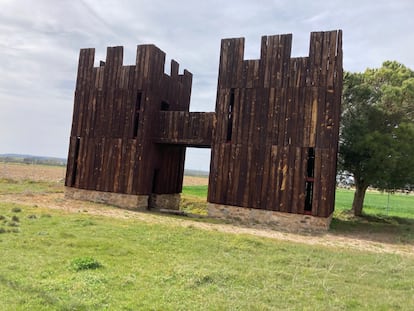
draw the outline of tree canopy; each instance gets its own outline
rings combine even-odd
[[[354,174],[356,189],[353,205],[354,213],[359,216],[362,212],[363,202],[367,186],[373,186],[385,190],[392,190],[414,182],[414,71],[395,61],[385,61],[380,69],[368,69],[362,73],[354,73],[346,72],[344,77],[342,121],[340,135],[340,167]]]

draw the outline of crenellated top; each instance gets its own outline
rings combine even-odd
[[[99,67],[94,67],[95,48],[81,49],[80,53],[75,95],[74,114],[72,128],[72,136],[117,137],[148,139],[152,136],[152,128],[160,110],[181,111],[188,111],[190,102],[192,79],[192,74],[185,69],[183,74],[179,74],[179,65],[175,60],[171,61],[170,75],[164,72],[166,54],[154,45],[138,45],[135,65],[123,65],[123,46],[108,47],[105,62],[101,61]]]
[[[115,88],[127,89],[131,87],[131,81],[135,82],[135,86],[139,88],[144,88],[145,84],[158,82],[161,80],[169,80],[191,86],[192,78],[192,74],[184,68],[183,74],[179,74],[179,65],[175,60],[171,60],[170,71],[169,75],[164,72],[166,54],[154,45],[137,45],[136,61],[136,65],[123,65],[123,46],[107,47],[106,59],[105,62],[101,61],[99,67],[94,67],[95,48],[80,49],[76,90],[91,86],[101,89],[111,83],[115,82]]]
[[[291,58],[292,34],[262,36],[260,60],[244,60],[244,38],[222,39],[221,46],[219,81],[219,88],[256,88],[261,87],[268,88],[318,86],[333,88],[341,84],[342,74],[342,31],[312,32],[310,38],[309,56]]]

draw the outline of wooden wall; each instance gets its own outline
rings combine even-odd
[[[217,124],[213,134],[212,155],[209,184],[208,201],[213,203],[312,215],[326,217],[332,213],[334,206],[336,163],[342,83],[342,60],[341,31],[311,33],[309,57],[291,58],[292,35],[263,36],[262,40],[260,60],[244,60],[244,39],[222,39],[216,107]],[[306,189],[312,187],[312,191]]]
[[[212,143],[212,135],[215,117],[215,113],[213,112],[208,113],[202,112],[186,112],[182,111],[176,112],[160,112],[160,118],[159,125],[160,127],[158,135],[153,140],[158,143],[177,144],[185,145],[191,147],[201,147],[210,148]]]
[[[66,181],[66,186],[86,189],[130,194],[181,193],[186,146],[212,147],[208,201],[213,203],[327,217],[333,212],[342,79],[342,31],[311,32],[309,56],[291,58],[292,35],[263,36],[261,44],[261,54],[259,60],[244,60],[244,39],[223,39],[221,46],[216,108],[214,113],[189,113],[192,75],[187,71],[180,75],[178,62],[172,61],[169,75],[164,73],[165,54],[153,45],[138,45],[136,65],[123,66],[123,47],[108,48],[106,61],[94,68],[94,49],[82,49],[80,53]]]
[[[165,53],[153,45],[139,45],[137,49],[136,65],[123,66],[123,47],[108,47],[106,59],[99,67],[94,67],[94,49],[82,49],[80,53],[74,103],[73,120],[70,141],[66,181],[67,186],[84,189],[133,194],[149,194],[155,189],[162,193],[176,193],[182,191],[176,182],[183,173],[185,154],[185,146],[157,146],[152,139],[159,131],[159,112],[163,109],[174,111],[188,111],[191,91],[192,75],[185,69],[183,74],[179,74],[179,64],[173,60],[171,64],[170,75],[164,74]],[[158,176],[171,176],[172,181],[161,182]]]

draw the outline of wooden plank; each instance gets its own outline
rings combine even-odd
[[[137,159],[136,155],[137,149],[137,141],[134,139],[129,139],[128,142],[130,153],[129,162],[127,167],[129,168],[127,177],[126,188],[126,193],[129,194],[134,194],[136,193],[134,187],[134,176],[138,173],[136,168],[137,166]]]
[[[122,187],[121,180],[122,155],[122,139],[118,138],[114,140],[114,150],[113,155],[114,153],[113,159],[114,173],[113,178],[112,191],[117,192],[119,193]]]
[[[271,146],[274,142],[274,137],[276,136],[274,132],[274,124],[276,117],[277,119],[275,103],[276,101],[276,90],[275,88],[271,88],[269,89],[268,98],[268,108],[267,123],[267,127],[265,133],[264,131],[265,139],[265,145],[267,146]]]
[[[272,87],[280,88],[281,86],[280,74],[282,66],[281,59],[281,39],[282,35],[276,35],[274,36],[270,36],[269,38],[268,51],[269,55],[268,56],[269,60],[268,64],[270,73],[269,74],[269,80],[270,78],[269,85]]]
[[[262,37],[261,46],[260,69],[261,85],[266,88],[270,88],[271,74],[271,70],[273,62],[273,41],[275,40],[275,36],[264,36]]]
[[[308,154],[308,148],[301,148],[301,157],[302,155],[301,164],[301,173],[302,181],[300,185],[299,192],[298,208],[297,213],[302,214],[304,214],[306,190],[306,182],[305,182],[307,174]]]
[[[326,123],[328,120],[327,115],[330,111],[331,110],[327,111],[326,103],[327,105],[325,94],[326,96],[325,89],[323,88],[318,88],[317,91],[317,97],[318,105],[317,109],[316,132],[316,142],[315,146],[319,147],[320,148],[326,148],[329,143],[326,131],[327,123]]]
[[[76,159],[75,160],[76,146],[76,137],[70,137],[69,140],[69,146],[67,164],[65,179],[65,186],[72,186],[73,182],[73,175],[75,163]]]
[[[316,216],[320,215],[320,211],[321,195],[321,191],[322,191],[321,187],[322,159],[322,152],[320,148],[315,148],[315,160],[314,181],[313,193],[312,204],[312,210],[311,215]]]
[[[239,159],[238,166],[237,165],[239,177],[237,181],[237,194],[236,198],[237,206],[245,206],[244,203],[244,198],[246,191],[246,181],[248,180],[247,171],[247,149],[245,145],[237,145]]]
[[[284,105],[285,107],[285,116],[283,124],[283,136],[281,142],[284,146],[287,146],[291,144],[291,138],[293,129],[292,127],[292,123],[294,104],[294,98],[293,89],[291,88],[287,88],[286,91],[286,96]]]
[[[240,177],[241,154],[241,150],[239,145],[232,145],[231,170],[231,174],[232,180],[231,187],[229,187],[228,196],[228,202],[229,204],[238,205],[238,188]]]
[[[248,154],[249,168],[250,174],[249,172],[248,189],[248,194],[247,207],[249,207],[256,208],[257,192],[258,183],[257,185],[258,174],[257,167],[258,163],[257,162],[257,158],[258,146],[254,144],[248,148]]]
[[[288,104],[287,106],[288,100],[288,94],[287,89],[283,88],[280,88],[280,97],[281,98],[277,97],[277,100],[281,100],[278,102],[278,123],[276,132],[278,133],[278,137],[277,142],[281,147],[285,144],[285,140],[287,115]]]
[[[217,99],[216,112],[217,122],[216,129],[214,135],[215,139],[215,143],[221,143],[226,141],[226,132],[227,118],[226,111],[229,99],[229,90],[225,89],[220,89],[219,91],[218,89]],[[193,127],[195,131],[195,129],[197,127]]]
[[[247,70],[246,75],[245,82],[246,88],[253,88],[258,87],[260,81],[259,72],[259,60],[248,60],[244,62],[244,67],[245,65]]]
[[[316,146],[316,139],[318,123],[318,111],[321,111],[319,103],[318,90],[318,88],[314,87],[315,88],[311,88],[310,98],[311,104],[311,110],[310,115],[311,113],[310,121],[309,142],[309,146],[313,146],[312,147]]]
[[[295,146],[292,152],[292,156],[294,154],[294,166],[292,192],[291,207],[290,213],[297,213],[303,209],[302,205],[303,201],[301,197],[303,187],[305,180],[303,173],[302,158],[303,154],[302,152],[302,148]]]
[[[120,139],[119,162],[119,169],[118,186],[116,191],[120,193],[126,193],[127,171],[128,173],[127,167],[129,163],[129,151],[128,146],[129,148],[128,140],[123,138]]]
[[[223,170],[222,163],[224,155],[224,147],[222,143],[216,147],[216,152],[218,152],[217,156],[216,177],[216,187],[214,196],[215,198],[215,202],[221,204],[223,204],[221,194],[223,190]]]
[[[328,195],[328,176],[328,164],[330,160],[329,157],[330,155],[328,150],[321,150],[321,156],[320,154],[321,159],[320,172],[320,184],[319,182],[320,188],[320,194],[318,210],[317,216],[324,217],[328,214],[329,209],[328,204],[329,206]]]
[[[235,138],[235,144],[242,144],[245,138],[243,135],[243,129],[245,125],[244,123],[244,119],[243,118],[245,113],[246,105],[245,99],[246,91],[243,87],[242,89],[238,89],[235,93],[235,108],[234,112],[235,124],[235,133],[234,131],[233,135]]]
[[[250,103],[248,119],[249,120],[248,125],[248,135],[244,137],[247,137],[247,143],[250,144],[254,144],[255,134],[254,136],[255,132],[256,125],[254,121],[255,120],[256,110],[256,95],[257,95],[254,89],[248,91],[249,95],[248,100],[249,104]],[[247,121],[245,124],[247,125]]]
[[[305,144],[305,138],[304,134],[305,130],[305,109],[306,101],[305,103],[306,93],[306,89],[304,88],[298,88],[296,89],[297,95],[297,105],[296,112],[297,110],[296,123],[295,129],[296,131],[296,135],[295,142],[293,145],[298,147],[306,145]]]
[[[87,140],[87,144],[86,149],[87,151],[85,163],[85,188],[87,189],[94,190],[96,189],[94,179],[93,181],[94,162],[95,146],[95,142],[94,138],[89,138],[88,136]]]
[[[271,183],[271,171],[273,167],[272,166],[272,149],[271,145],[266,145],[264,146],[263,157],[263,174],[261,182],[261,194],[260,192],[261,201],[260,208],[265,209],[269,209],[268,204],[268,195],[269,187]]]
[[[302,146],[307,147],[311,146],[310,143],[311,122],[312,118],[311,119],[312,113],[312,95],[311,88],[305,86],[304,91],[304,107],[303,124],[304,122],[303,129],[303,142]]]
[[[280,160],[281,165],[281,169],[279,172],[280,183],[279,192],[280,199],[279,204],[279,211],[284,212],[288,212],[290,203],[289,199],[290,189],[290,173],[291,169],[289,166],[289,160],[290,156],[289,151],[289,147],[285,145],[282,149],[282,156]]]
[[[179,66],[178,62],[173,59],[171,60],[170,75],[173,80],[178,79],[179,70]]]
[[[84,138],[80,138],[79,145],[79,149],[77,171],[75,182],[75,187],[78,188],[83,188],[84,190],[84,183],[85,163],[86,147],[85,140]]]
[[[231,39],[222,39],[221,42],[220,57],[219,64],[218,85],[218,90],[219,90],[223,88],[229,87],[228,82],[228,62],[230,61],[228,56],[231,43]]]
[[[287,87],[289,82],[290,60],[291,55],[292,39],[292,34],[288,34],[286,35],[281,36],[281,53],[282,53],[280,58],[281,64],[281,68],[280,77],[278,77],[278,80],[281,80],[280,85],[283,87]]]
[[[323,32],[311,32],[310,46],[309,57],[310,61],[309,65],[310,81],[310,86],[320,86],[320,74],[322,62],[322,52],[323,36]]]
[[[242,204],[241,206],[245,207],[249,207],[250,205],[250,200],[251,188],[256,186],[251,184],[251,177],[254,173],[253,169],[252,160],[253,148],[249,146],[246,148],[245,146],[245,151],[247,156],[246,161],[244,165],[244,169],[246,170],[246,175],[244,185],[244,194]]]
[[[270,170],[271,170],[269,187],[268,192],[268,196],[267,209],[277,211],[279,210],[280,188],[280,182],[279,173],[282,169],[280,161],[279,162],[281,152],[281,148],[277,145],[273,145],[271,151],[271,160],[272,164]]]
[[[231,145],[229,144],[221,144],[220,161],[220,166],[221,174],[219,174],[219,181],[220,179],[219,186],[220,198],[219,200],[221,204],[225,204],[227,200],[227,190],[229,178],[229,165],[231,153]]]
[[[96,182],[96,190],[101,191],[103,191],[104,187],[104,175],[105,171],[104,167],[105,149],[106,139],[103,137],[99,139],[99,144],[100,144],[99,148],[100,152],[99,157],[97,160],[97,167],[99,168],[96,174],[98,178]]]
[[[296,85],[300,83],[300,62],[298,58],[292,58],[290,59],[289,74],[289,79],[288,86],[291,87],[296,87]]]
[[[243,83],[243,71],[244,63],[243,65],[244,51],[244,38],[238,38],[236,42],[234,54],[234,60],[232,72],[231,76],[232,78],[231,87],[234,88],[238,88],[242,87]]]
[[[219,145],[214,143],[212,144],[211,153],[210,170],[208,186],[208,193],[207,198],[208,202],[214,203],[218,203],[216,199],[217,189],[218,167],[218,161],[219,153],[217,149]]]
[[[324,52],[325,53],[327,53],[327,64],[326,71],[327,69],[326,82],[326,86],[329,90],[333,90],[334,88],[334,80],[336,69],[336,59],[338,34],[337,31],[332,31],[327,34],[329,37],[329,46],[325,47]]]
[[[329,58],[330,50],[329,52],[330,44],[330,37],[329,32],[324,32],[321,37],[322,42],[321,49],[320,54],[321,52],[321,62],[319,76],[319,82],[318,86],[322,86],[323,87],[327,85],[328,72],[329,62]]]

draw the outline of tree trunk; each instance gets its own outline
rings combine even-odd
[[[367,188],[368,188],[368,186],[362,185],[363,186],[356,184],[356,189],[352,206],[352,212],[353,210],[355,216],[361,216],[362,214],[363,204]]]

